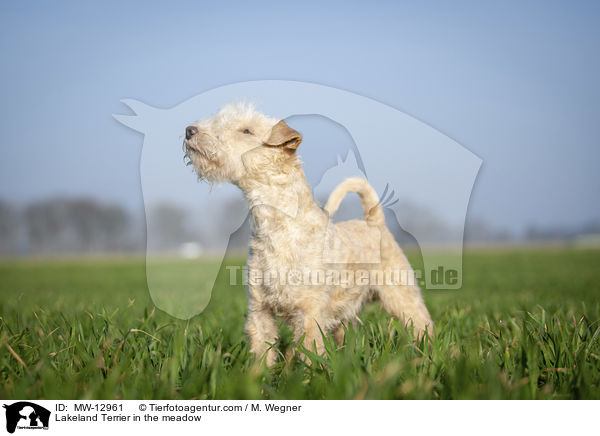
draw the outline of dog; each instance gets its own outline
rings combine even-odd
[[[366,180],[352,177],[341,183],[331,194],[324,209],[315,200],[305,177],[297,150],[302,141],[302,135],[282,121],[259,113],[251,106],[240,104],[228,104],[213,116],[196,122],[186,127],[184,145],[186,155],[200,178],[214,183],[229,182],[240,188],[248,202],[253,226],[248,262],[248,312],[245,330],[250,340],[250,351],[258,358],[265,358],[267,365],[273,365],[277,360],[277,353],[273,346],[279,337],[276,316],[282,316],[292,327],[296,342],[320,355],[324,354],[323,335],[331,332],[336,342],[343,345],[346,324],[355,322],[364,304],[371,299],[378,299],[390,314],[412,329],[416,339],[433,335],[433,324],[408,261],[386,226],[384,213],[376,193]],[[364,210],[364,219],[333,223],[331,219],[346,194],[351,192],[358,193]]]

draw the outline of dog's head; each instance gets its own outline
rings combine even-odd
[[[227,181],[240,185],[249,180],[255,180],[269,183],[280,174],[287,172],[285,167],[300,165],[295,152],[302,139],[301,134],[289,127],[284,121],[268,117],[254,110],[252,106],[240,104],[225,105],[215,116],[198,121],[187,127],[184,144],[187,157],[201,178],[216,182]]]

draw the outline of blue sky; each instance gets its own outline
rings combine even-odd
[[[471,199],[469,214],[518,232],[528,225],[576,225],[599,217],[600,115],[599,100],[600,4],[592,2],[504,2],[497,4],[478,2],[392,2],[376,6],[359,3],[164,2],[42,3],[25,1],[0,4],[0,96],[0,199],[23,203],[55,195],[89,195],[141,209],[142,200],[138,166],[143,136],[117,123],[110,114],[128,112],[119,100],[131,97],[165,109],[217,86],[249,80],[280,79],[312,82],[348,90],[405,111],[458,141],[484,160]],[[390,170],[388,162],[381,162],[381,171]]]

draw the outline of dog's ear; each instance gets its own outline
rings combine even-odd
[[[282,119],[272,128],[269,138],[264,141],[264,144],[268,146],[283,147],[287,149],[294,150],[298,148],[302,140],[301,134],[287,125]]]

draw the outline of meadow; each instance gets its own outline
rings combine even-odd
[[[424,296],[436,325],[436,338],[417,345],[404,328],[373,303],[361,315],[362,323],[348,329],[344,346],[337,348],[332,339],[326,337],[327,359],[311,356],[315,362],[311,367],[298,359],[283,361],[268,369],[252,364],[244,331],[246,297],[244,286],[230,286],[227,271],[222,271],[206,311],[188,321],[178,320],[154,308],[147,289],[143,258],[0,260],[0,397],[4,399],[532,399],[600,399],[600,251],[559,248],[530,248],[470,251],[465,254],[463,288],[458,291],[424,291]],[[282,354],[293,345],[290,330],[284,329],[279,348]],[[232,259],[229,264],[243,265],[244,259]]]

